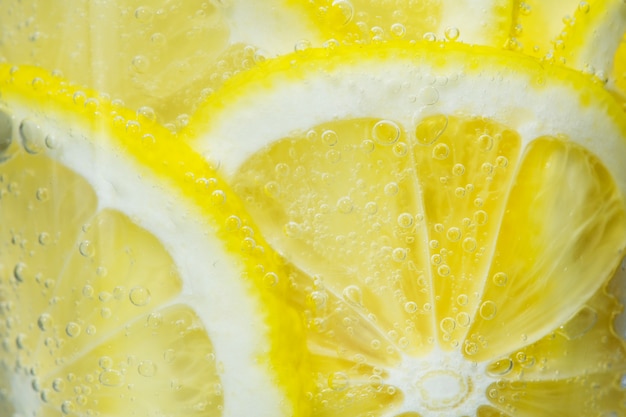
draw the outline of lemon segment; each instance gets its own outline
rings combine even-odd
[[[35,68],[7,66],[0,68],[2,95],[0,122],[3,137],[0,167],[1,190],[0,307],[3,347],[0,353],[2,407],[12,413],[45,416],[67,414],[131,415],[137,409],[173,415],[289,415],[302,409],[287,382],[303,349],[292,351],[286,347],[298,346],[298,324],[292,311],[275,297],[288,283],[278,279],[279,262],[265,255],[264,244],[232,193],[210,166],[161,126],[93,92],[70,86],[66,81]],[[290,328],[289,345],[284,342],[286,328]]]
[[[610,94],[583,74],[557,66],[542,67],[536,60],[514,53],[456,43],[425,43],[413,46],[403,43],[304,51],[268,62],[230,81],[199,110],[184,133],[194,149],[220,167],[272,246],[287,262],[291,286],[284,295],[299,310],[304,324],[312,386],[308,395],[314,415],[441,416],[476,415],[549,415],[556,412],[546,396],[582,398],[573,402],[588,414],[622,413],[626,391],[619,381],[623,374],[624,338],[615,332],[614,321],[621,308],[609,283],[626,248],[626,173],[622,160],[626,150],[626,126],[622,110]],[[598,351],[582,361],[583,352],[591,346]]]
[[[483,301],[469,332],[469,340],[482,340],[470,351],[483,361],[487,355],[501,355],[519,348],[554,330],[554,323],[563,323],[576,312],[589,296],[597,291],[604,283],[596,277],[607,277],[615,267],[615,249],[623,244],[626,228],[623,198],[610,179],[610,175],[597,159],[578,147],[565,145],[554,139],[540,138],[532,143],[525,154],[508,202],[506,213],[500,226],[495,252],[482,297]],[[488,352],[481,353],[481,344],[487,347]]]
[[[326,36],[341,42],[379,42],[383,40],[403,39],[408,40],[444,40],[498,46],[503,45],[511,25],[512,3],[508,1],[496,0],[479,2],[427,0],[418,3],[405,0],[386,2],[370,0],[315,0],[308,3],[311,20],[318,22],[319,26],[325,30]]]
[[[180,129],[199,101],[211,93],[222,80],[266,57],[292,51],[297,41],[303,39],[318,41],[319,32],[297,8],[284,7],[284,0],[256,1],[195,1],[126,0],[101,2],[77,1],[56,6],[44,0],[26,3],[18,1],[3,2],[0,6],[0,18],[3,22],[0,54],[5,62],[36,65],[60,71],[66,79],[108,94],[115,99],[122,99],[130,109],[144,108],[149,115],[169,124],[172,129]]]

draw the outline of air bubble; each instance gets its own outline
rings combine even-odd
[[[275,272],[269,272],[264,275],[263,280],[264,285],[268,287],[272,287],[276,285],[278,282],[278,276]]]
[[[350,285],[345,287],[342,293],[344,300],[348,302],[349,304],[360,307],[363,307],[363,295],[360,287],[355,285]]]
[[[451,333],[456,328],[456,324],[455,320],[449,317],[445,317],[447,318],[442,319],[440,323],[440,329],[445,333]]]
[[[470,325],[471,319],[469,314],[464,312],[461,312],[457,314],[456,319],[456,323],[461,327],[467,327]]]
[[[328,380],[328,384],[331,389],[335,391],[341,391],[346,389],[349,385],[349,379],[348,375],[342,372],[335,372],[330,375]]]
[[[302,233],[302,229],[301,225],[295,222],[291,221],[289,221],[283,228],[285,236],[289,237],[290,238],[297,238],[301,237]]]
[[[509,373],[513,368],[513,362],[510,358],[505,358],[489,364],[486,370],[487,374],[493,377],[500,377],[505,375]]]
[[[113,359],[107,356],[103,356],[99,358],[98,365],[104,370],[108,370],[112,368],[113,366]]]
[[[462,234],[461,230],[457,227],[453,227],[449,228],[446,234],[446,236],[450,241],[454,242],[460,240]]]
[[[397,194],[399,192],[399,188],[398,184],[394,182],[389,182],[391,183],[386,184],[384,188],[384,191],[385,195],[389,196],[393,196]]]
[[[339,212],[346,214],[348,214],[352,212],[354,208],[352,201],[349,197],[341,197],[337,202],[337,208]]]
[[[140,6],[135,10],[134,15],[136,19],[143,23],[147,22],[151,20],[153,15],[153,11],[149,8],[144,6]]]
[[[274,169],[276,174],[276,175],[280,177],[284,177],[288,176],[290,172],[290,168],[288,164],[284,163],[277,163]]]
[[[54,391],[59,392],[63,392],[65,388],[65,381],[61,378],[55,378],[52,383],[52,387]]]
[[[478,345],[474,342],[466,342],[464,349],[465,353],[470,356],[476,354],[478,351]]]
[[[136,113],[138,118],[140,122],[155,122],[157,117],[156,114],[155,110],[151,107],[147,106],[143,106],[138,109]]]
[[[371,153],[375,148],[375,144],[374,140],[366,139],[361,142],[360,147],[361,151],[365,153]]]
[[[414,223],[414,217],[409,213],[402,213],[398,216],[397,221],[398,225],[403,228],[410,228]]]
[[[220,190],[215,190],[211,193],[211,197],[210,199],[212,204],[215,205],[220,205],[226,202],[226,195],[224,191]]]
[[[148,360],[143,360],[145,361],[141,361],[138,365],[138,373],[143,376],[146,377],[153,377],[156,373],[156,366],[152,361]]]
[[[588,2],[586,1],[581,1],[578,6],[578,10],[585,14],[589,13],[590,9],[590,6]]]
[[[28,268],[26,264],[22,262],[18,262],[14,268],[13,273],[15,279],[19,282],[24,282],[26,279],[27,272],[26,274],[27,268]]]
[[[444,32],[446,39],[450,41],[454,41],[458,39],[460,35],[460,32],[458,28],[454,27],[447,27]]]
[[[496,273],[495,273],[492,279],[493,283],[497,286],[502,287],[506,285],[508,280],[508,276],[506,273],[502,272],[498,272]]]
[[[463,240],[462,246],[463,250],[470,253],[475,251],[477,247],[477,243],[475,239],[471,237],[468,237]]]
[[[86,98],[87,97],[85,93],[81,91],[77,91],[73,94],[72,98],[73,102],[78,105],[84,105]]]
[[[433,42],[437,40],[435,33],[431,32],[427,32],[423,34],[422,38],[426,41]]]
[[[134,288],[130,290],[129,294],[129,298],[132,304],[136,306],[145,306],[150,302],[151,296],[150,292],[147,288],[139,286]]]
[[[99,374],[99,381],[102,385],[110,387],[118,387],[124,384],[124,376],[119,371],[115,370],[107,370]]]
[[[152,312],[154,313],[149,314],[147,318],[147,326],[153,329],[157,329],[161,326],[163,322],[163,318],[161,314],[157,312]]]
[[[38,328],[42,331],[46,331],[51,329],[53,324],[53,320],[51,315],[46,313],[42,313],[39,317],[37,321]]]
[[[484,225],[487,223],[488,217],[487,213],[483,210],[479,210],[474,213],[474,221],[479,225]]]
[[[432,116],[425,119],[418,123],[415,129],[415,137],[418,143],[422,145],[429,145],[437,141],[447,128],[448,122],[448,118],[444,115],[439,115],[435,116]]]
[[[418,308],[417,304],[415,302],[409,301],[411,302],[406,302],[404,305],[404,311],[410,314],[417,312]]]
[[[375,214],[378,210],[378,207],[376,202],[371,201],[367,203],[366,202],[365,209],[366,213],[370,214],[371,215]]]
[[[390,30],[392,35],[396,38],[403,38],[406,34],[406,28],[403,24],[399,23],[394,23],[393,25],[392,23]]]
[[[372,136],[374,140],[378,143],[382,145],[391,145],[397,142],[400,136],[401,132],[399,126],[395,123],[391,121],[387,120],[381,120],[374,125],[372,131]]]
[[[40,126],[35,122],[28,119],[24,119],[20,125],[19,131],[22,142],[22,146],[28,153],[32,154],[36,154],[40,152],[44,149],[45,145],[45,137],[42,132]]]
[[[498,156],[496,159],[496,166],[500,168],[506,168],[508,165],[508,160],[506,157],[502,156]]]
[[[314,308],[318,310],[324,308],[326,305],[328,297],[326,293],[323,291],[313,291],[308,295],[307,299],[310,305]]]
[[[16,336],[15,343],[16,347],[19,349],[24,349],[26,346],[26,341],[27,337],[26,334],[22,333],[20,333]]]
[[[37,200],[41,202],[44,202],[49,200],[49,194],[50,194],[48,189],[44,187],[39,187],[41,188],[38,188],[35,194]]]
[[[336,132],[332,130],[327,130],[322,133],[321,138],[323,143],[327,146],[334,146],[337,144],[338,140],[338,136]]]
[[[457,303],[462,306],[467,305],[468,303],[468,296],[465,294],[460,294],[457,298]]]
[[[393,145],[393,152],[397,157],[401,157],[406,155],[408,152],[409,147],[406,143],[402,142],[397,142],[397,143]]]
[[[444,277],[448,277],[451,272],[451,270],[449,266],[445,264],[441,264],[437,269],[437,272],[439,276]]]
[[[94,288],[90,285],[85,285],[82,290],[82,295],[87,298],[89,298],[93,296],[94,292]]]
[[[490,151],[493,147],[494,142],[493,137],[487,134],[483,134],[478,137],[477,141],[479,149],[484,152]]]
[[[95,254],[95,247],[90,241],[86,240],[82,241],[79,245],[79,252],[82,256],[90,258],[94,256]]]
[[[346,0],[333,0],[332,6],[338,13],[340,21],[339,24],[346,25],[352,21],[354,14],[354,8],[350,1]]]
[[[338,163],[341,159],[341,152],[335,149],[332,149],[327,152],[325,156],[328,162],[333,163]]]
[[[73,322],[69,322],[66,326],[66,334],[70,337],[76,337],[80,335],[82,329],[81,326],[77,323]]]
[[[147,57],[142,55],[137,55],[132,59],[131,63],[131,67],[136,73],[141,74],[146,73],[149,69],[150,65],[149,61]]]
[[[433,149],[432,154],[433,158],[438,160],[442,160],[446,159],[449,155],[450,154],[450,150],[447,144],[441,143],[436,145]]]
[[[486,301],[481,304],[479,312],[481,317],[486,320],[492,320],[496,315],[497,310],[497,306],[495,302],[491,301]]]
[[[402,248],[395,248],[392,252],[392,259],[396,262],[401,262],[405,260],[406,259],[407,253],[406,249]]]
[[[294,51],[300,53],[304,52],[312,47],[311,42],[307,40],[300,40],[295,43],[294,47]]]
[[[461,164],[458,163],[453,166],[452,171],[453,175],[458,176],[460,176],[464,174],[465,172],[465,166]]]
[[[75,412],[75,407],[73,402],[69,400],[64,400],[61,405],[61,409],[62,413],[66,415],[71,414]]]

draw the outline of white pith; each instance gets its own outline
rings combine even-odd
[[[94,189],[98,197],[98,211],[107,208],[119,210],[157,238],[173,258],[183,283],[182,292],[169,304],[185,304],[191,307],[201,319],[213,346],[220,371],[220,382],[223,388],[224,417],[236,417],[244,415],[271,417],[283,415],[284,397],[272,379],[272,375],[258,361],[266,352],[268,345],[262,309],[243,279],[236,279],[243,275],[240,264],[228,254],[214,232],[215,227],[188,201],[175,188],[125,156],[122,151],[113,147],[103,132],[92,132],[82,127],[80,123],[63,114],[50,114],[44,119],[32,114],[27,105],[18,105],[16,100],[9,109],[0,109],[13,115],[13,140],[19,143],[19,123],[26,118],[39,124],[41,131],[55,136],[57,140],[54,149],[46,149],[46,154],[62,163],[86,179]],[[18,415],[33,416],[41,404],[31,386],[32,380],[26,375],[10,375],[12,387],[11,400]],[[66,128],[72,126],[71,134]]]
[[[474,416],[478,407],[489,404],[486,394],[491,383],[496,382],[495,378],[490,378],[486,372],[487,363],[476,363],[467,361],[459,351],[446,352],[437,349],[425,357],[419,358],[404,355],[400,365],[389,370],[389,376],[385,382],[401,390],[405,394],[404,401],[399,409],[394,410],[394,414],[400,414],[404,412],[416,412],[424,416],[434,415],[442,417]]]

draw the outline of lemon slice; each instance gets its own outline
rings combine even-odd
[[[0,66],[0,338],[0,408],[2,415],[45,416],[72,415],[124,416],[129,415],[232,416],[253,415],[274,416],[293,413],[285,390],[279,388],[286,380],[286,370],[293,367],[292,355],[275,349],[286,324],[296,344],[297,329],[288,310],[266,298],[263,311],[258,307],[265,287],[281,288],[273,281],[272,263],[262,257],[263,242],[238,212],[237,200],[210,167],[162,127],[89,91],[78,89],[36,68]],[[269,368],[270,357],[283,356],[278,363]],[[266,326],[269,320],[276,321],[271,329]]]
[[[485,0],[480,2],[439,0],[429,0],[417,2],[408,0],[399,0],[382,2],[374,0],[315,0],[307,2],[311,16],[311,20],[319,22],[319,26],[327,30],[327,36],[346,42],[378,42],[391,39],[422,40],[446,40],[497,46],[502,46],[506,40],[512,21],[514,3],[507,0]]]
[[[247,68],[268,56],[292,51],[299,40],[317,41],[320,33],[297,7],[286,7],[284,0],[204,1],[120,0],[101,2],[83,0],[57,4],[45,0],[26,2],[10,0],[0,4],[0,19],[2,23],[2,40],[0,54],[6,61],[19,64],[31,64],[59,70],[66,79],[107,93],[114,98],[124,100],[128,108],[148,107],[161,120],[172,124],[173,129],[185,124],[186,116],[204,96],[208,95],[233,73]]]
[[[545,67],[527,56],[457,43],[390,44],[307,51],[268,62],[232,81],[202,107],[186,131],[192,147],[222,169],[272,247],[288,261],[291,290],[283,295],[298,308],[307,327],[307,352],[313,385],[307,393],[315,416],[492,416],[621,415],[625,412],[626,343],[612,322],[621,309],[610,281],[623,256],[626,243],[626,119],[612,95],[580,73],[558,67]]]

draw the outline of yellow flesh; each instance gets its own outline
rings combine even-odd
[[[519,415],[555,415],[565,409],[561,401],[549,401],[550,396],[568,399],[566,416],[622,409],[626,393],[618,388],[626,357],[625,345],[610,329],[619,305],[604,292],[618,256],[611,248],[623,247],[626,230],[626,211],[619,192],[605,169],[588,151],[561,138],[539,138],[521,153],[518,134],[489,120],[438,115],[424,119],[413,134],[389,120],[362,119],[328,123],[278,141],[254,154],[232,178],[236,192],[246,197],[247,207],[273,246],[298,269],[292,272],[292,301],[302,309],[309,328],[308,341],[317,393],[313,398],[315,415],[358,415],[360,409],[380,416],[401,404],[406,394],[384,382],[405,357],[422,359],[424,365],[435,363],[437,350],[456,352],[467,360],[491,363],[486,372],[496,381],[482,396],[489,404],[479,415],[493,415],[490,407],[509,413],[514,407]]]
[[[2,261],[0,288],[4,320],[2,328],[4,350],[1,363],[4,372],[13,372],[27,380],[34,380],[34,390],[44,404],[39,416],[58,415],[59,410],[86,414],[97,411],[104,416],[117,416],[134,407],[150,412],[172,412],[183,409],[188,416],[219,412],[222,402],[213,349],[199,320],[189,307],[182,305],[162,306],[180,292],[181,283],[175,267],[166,251],[155,238],[135,225],[122,213],[108,209],[97,211],[97,200],[92,189],[84,180],[61,165],[46,158],[22,152],[3,163],[0,181],[2,198],[0,208],[3,226],[0,230]],[[205,380],[200,386],[198,378]]]

